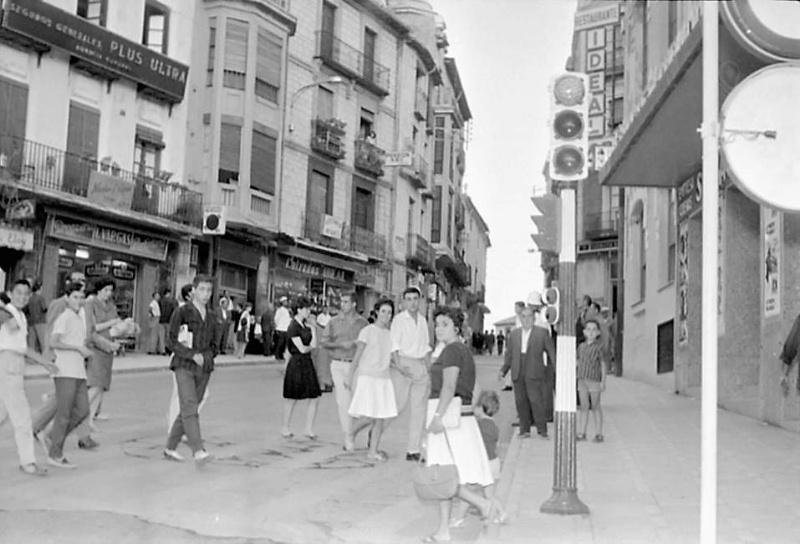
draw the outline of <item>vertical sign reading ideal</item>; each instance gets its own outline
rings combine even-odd
[[[679,345],[685,345],[688,341],[688,289],[689,267],[689,232],[688,223],[682,222],[679,227],[678,250],[678,296],[679,300],[678,315],[678,341]]]
[[[780,282],[781,246],[781,213],[771,208],[762,208],[764,220],[764,260],[765,264],[764,273],[765,280],[764,291],[764,317],[780,316],[781,306]]]

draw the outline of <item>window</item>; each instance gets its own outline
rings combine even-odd
[[[646,232],[644,222],[644,205],[642,200],[637,200],[632,207],[631,218],[631,240],[634,245],[632,264],[634,278],[632,283],[638,290],[638,298],[634,297],[635,302],[644,300],[646,292]]]
[[[245,84],[247,60],[248,36],[248,23],[246,22],[228,18],[226,27],[225,46],[223,77],[223,85],[228,88],[244,90]]]
[[[449,248],[453,246],[452,232],[453,212],[453,192],[451,188],[449,191],[449,197],[447,209],[447,244]]]
[[[409,241],[414,233],[414,220],[415,216],[414,211],[415,202],[413,198],[409,198],[409,203],[407,222],[407,234]]]
[[[455,144],[455,138],[450,138],[449,145],[449,168],[448,166],[449,178],[450,180],[454,180],[454,173],[453,169],[455,150],[454,146]]]
[[[353,213],[352,222],[355,227],[371,231],[374,229],[374,193],[371,191],[362,187],[355,187],[353,206]]]
[[[107,7],[107,0],[78,0],[77,9],[76,14],[81,17],[99,26],[105,27],[106,23]]]
[[[65,159],[62,189],[66,192],[82,196],[87,196],[88,181],[89,171],[98,157],[100,117],[100,112],[76,102],[70,102],[67,137],[67,153]]]
[[[434,140],[434,174],[443,174],[444,160],[445,130],[445,120],[443,116],[438,116],[435,121]]]
[[[225,183],[238,182],[240,169],[239,165],[240,161],[241,137],[241,126],[237,124],[223,122],[221,125],[220,150],[220,155],[218,175],[218,182]]]
[[[207,79],[206,86],[212,86],[213,82],[214,68],[216,56],[216,18],[209,18],[209,45],[207,71]]]
[[[677,18],[678,2],[667,2],[668,16],[668,46],[671,46],[674,41],[677,34]]]
[[[434,195],[432,207],[432,218],[431,241],[433,243],[441,243],[441,229],[442,207],[442,185],[437,185],[434,189]]]
[[[145,4],[144,23],[142,43],[152,50],[163,54],[167,54],[169,18],[169,10],[161,4],[152,0],[148,0]]]
[[[365,28],[364,35],[363,74],[364,79],[371,82],[374,81],[375,69],[375,59],[377,34],[369,28]]]
[[[135,139],[134,162],[134,173],[150,178],[156,178],[161,170],[160,167],[162,151],[164,147],[162,134],[146,127],[137,126]]]
[[[28,90],[26,86],[0,78],[0,168],[6,168],[13,172],[20,172],[24,160],[23,145],[26,132],[26,119],[28,100]]]
[[[318,230],[321,226],[322,216],[325,214],[332,215],[333,211],[333,192],[334,190],[332,173],[316,170],[312,170],[309,177],[307,213],[309,219],[314,218],[319,222]]]
[[[251,189],[255,189],[270,195],[275,195],[277,151],[277,138],[262,131],[254,130],[252,143],[250,185]]]
[[[334,116],[334,93],[332,90],[319,86],[317,96],[317,118],[325,120],[332,119]]]
[[[274,103],[278,104],[278,95],[280,87],[281,75],[283,42],[282,37],[260,27],[258,34],[257,48],[255,92],[257,96]]]
[[[647,0],[642,3],[643,14],[642,23],[642,60],[641,64],[642,68],[641,77],[642,84],[642,89],[647,88],[648,82],[648,43],[649,35],[648,31],[650,12],[649,6]]]
[[[361,108],[360,122],[359,131],[359,138],[362,140],[366,140],[369,135],[374,131],[374,113],[364,108]]]
[[[676,246],[677,230],[675,216],[677,212],[676,207],[676,199],[674,190],[669,190],[669,196],[667,230],[667,277],[668,281],[674,281],[675,277],[676,261]]]
[[[335,27],[336,17],[336,6],[328,2],[323,2],[320,48],[320,54],[322,58],[333,59],[335,52],[338,56],[338,51],[335,51],[334,46]]]

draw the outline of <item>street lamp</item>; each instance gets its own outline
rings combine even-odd
[[[293,94],[290,101],[290,108],[287,116],[289,121],[288,128],[289,133],[294,131],[294,126],[291,121],[294,106],[296,101],[301,93],[309,89],[328,84],[344,84],[348,83],[346,79],[339,76],[334,76],[327,79],[304,85],[298,88]]]

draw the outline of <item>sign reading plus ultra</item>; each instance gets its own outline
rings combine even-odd
[[[172,102],[179,102],[183,99],[189,67],[164,55],[93,24],[86,20],[40,0],[6,0],[2,26],[32,39],[61,49],[78,58],[104,70],[139,83],[153,90],[158,95]]]

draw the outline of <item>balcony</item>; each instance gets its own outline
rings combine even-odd
[[[420,121],[426,120],[428,113],[428,96],[426,92],[421,89],[417,89],[415,96],[415,102],[414,113],[416,118]]]
[[[429,169],[428,164],[424,157],[420,154],[414,154],[412,160],[412,166],[401,166],[401,173],[408,179],[415,183],[417,189],[426,189],[429,185]]]
[[[435,250],[426,238],[418,234],[417,235],[409,234],[407,241],[407,251],[406,262],[407,266],[429,272],[434,272],[435,257],[436,255]]]
[[[161,179],[120,169],[116,163],[100,161],[93,157],[73,154],[35,142],[6,135],[0,135],[0,180],[11,178],[23,189],[44,196],[50,195],[60,199],[67,197],[105,209],[126,210],[196,228],[201,227],[203,202],[202,194],[179,184],[165,183],[166,175]]]
[[[613,238],[618,237],[619,217],[619,213],[617,209],[607,211],[598,213],[587,214],[584,218],[584,226],[585,240],[589,241]]]
[[[390,91],[390,70],[355,48],[347,44],[328,31],[317,31],[318,55],[326,65],[349,77],[357,79],[363,86],[376,93],[386,97]]]
[[[383,175],[384,157],[385,153],[383,149],[365,140],[360,139],[355,141],[355,167],[379,177]]]
[[[348,237],[349,233],[345,222],[327,214],[322,214],[311,211],[306,211],[301,218],[303,229],[303,237],[314,242],[327,247],[344,251],[349,250]]]
[[[350,230],[350,250],[360,252],[376,259],[382,260],[386,258],[387,250],[386,238],[382,235],[360,227],[352,226]]]
[[[314,150],[336,160],[342,159],[345,155],[344,137],[345,135],[345,123],[337,119],[330,119],[324,120],[318,118],[312,121],[312,133],[310,147]]]

